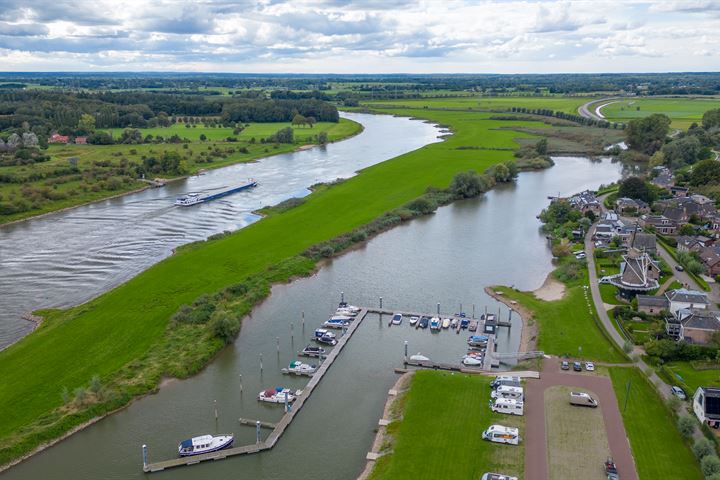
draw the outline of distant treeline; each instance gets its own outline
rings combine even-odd
[[[720,73],[705,72],[697,73],[551,74],[494,75],[460,74],[422,75],[418,74],[318,75],[223,74],[95,73],[15,73],[7,72],[0,74],[0,82],[35,84],[74,89],[156,89],[160,90],[195,89],[201,94],[205,88],[222,87],[234,90],[249,89],[321,91],[330,90],[336,84],[341,83],[347,88],[363,97],[368,94],[386,98],[436,90],[461,91],[481,91],[487,94],[501,94],[509,92],[566,94],[627,91],[651,95],[672,94],[690,94],[707,95],[720,93]]]
[[[338,122],[339,116],[337,110],[333,105],[314,98],[300,95],[283,99],[220,97],[201,95],[184,95],[134,91],[114,92],[80,92],[36,90],[0,89],[0,131],[15,129],[31,130],[39,135],[46,135],[54,130],[64,134],[82,134],[91,132],[79,132],[78,125],[83,114],[93,116],[95,128],[137,128],[169,125],[171,117],[183,116],[218,117],[228,122],[290,122],[296,114],[314,118],[318,121]]]

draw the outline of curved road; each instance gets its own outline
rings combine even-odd
[[[594,105],[602,102],[616,100],[622,97],[607,97],[609,98],[604,98],[590,101],[582,105],[578,108],[578,112],[580,116],[591,119],[601,121],[607,120],[597,115],[592,107]]]

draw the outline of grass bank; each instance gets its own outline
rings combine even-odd
[[[640,118],[657,113],[664,114],[671,118],[673,127],[687,129],[693,122],[700,123],[704,112],[711,109],[720,108],[720,98],[716,97],[688,96],[679,96],[675,97],[632,98],[615,101],[601,109],[602,114],[610,121],[625,122],[635,118]],[[600,105],[596,104],[593,109]]]
[[[524,445],[515,446],[495,444],[482,440],[481,434],[486,427],[496,423],[520,428],[521,438],[524,433],[524,418],[493,413],[487,405],[491,391],[487,377],[452,374],[447,372],[419,371],[414,376],[404,401],[405,405],[401,420],[392,425],[394,440],[392,452],[378,460],[370,478],[379,480],[458,479],[477,479],[487,472],[500,472],[521,477],[524,471]]]
[[[675,420],[668,408],[664,404],[645,375],[636,368],[609,368],[610,375],[628,436],[640,479],[680,478],[690,480],[703,478],[696,459],[680,435],[675,425]],[[630,386],[630,394],[628,398],[627,392],[628,382]]]
[[[500,150],[487,151],[457,150],[462,145],[517,146],[510,132],[494,130],[497,123],[478,114],[458,112],[431,112],[456,133],[444,142],[433,144],[366,169],[351,179],[316,191],[295,207],[277,212],[233,234],[181,248],[177,254],[157,264],[126,283],[87,303],[74,308],[41,312],[47,320],[34,333],[0,353],[0,406],[6,414],[0,419],[0,438],[6,447],[0,453],[0,463],[4,463],[83,422],[90,415],[100,414],[107,410],[86,411],[81,415],[62,415],[65,404],[62,393],[85,386],[96,376],[105,384],[112,384],[123,378],[131,380],[116,394],[118,406],[134,396],[151,391],[164,375],[190,374],[205,364],[222,345],[198,342],[189,334],[176,339],[168,322],[182,304],[190,304],[201,295],[219,292],[227,286],[257,279],[260,294],[269,291],[268,283],[287,280],[313,270],[315,262],[299,255],[308,249],[380,218],[384,213],[401,206],[422,195],[429,186],[445,188],[457,172],[472,170],[480,171],[512,157],[512,151]],[[179,355],[187,369],[176,368],[175,354],[186,350],[194,353]],[[534,126],[529,122],[518,122],[525,126]]]

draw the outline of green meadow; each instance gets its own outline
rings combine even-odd
[[[633,454],[639,478],[645,480],[666,478],[671,479],[698,480],[703,478],[696,459],[681,436],[675,425],[675,419],[662,401],[645,375],[636,368],[616,368],[609,369],[613,385]],[[626,395],[628,384],[630,385],[630,396]]]
[[[362,102],[369,107],[388,106],[404,106],[410,108],[422,109],[426,108],[433,109],[445,108],[452,109],[497,110],[509,110],[513,107],[523,107],[531,109],[548,109],[570,113],[577,113],[577,108],[591,99],[582,97],[566,97],[558,96],[532,97],[526,96],[488,97],[474,96],[450,98],[435,98],[382,100]]]
[[[491,391],[488,377],[463,375],[444,372],[419,371],[414,376],[409,390],[406,395],[402,419],[389,429],[393,434],[394,440],[391,453],[379,459],[370,477],[374,480],[467,479],[478,479],[486,472],[501,472],[509,475],[522,476],[524,469],[524,443],[517,446],[498,444],[483,440],[481,435],[486,428],[495,423],[519,428],[521,439],[524,434],[524,418],[493,413],[488,406]]]
[[[499,162],[514,158],[511,150],[458,150],[458,146],[516,147],[513,137],[527,135],[496,129],[499,125],[542,126],[537,122],[502,122],[488,120],[488,114],[444,111],[427,112],[427,116],[450,127],[455,133],[444,142],[433,144],[368,168],[349,180],[310,195],[302,205],[271,216],[222,239],[183,249],[122,285],[85,304],[74,308],[44,312],[46,320],[39,329],[0,354],[0,407],[5,413],[0,419],[0,438],[5,438],[62,406],[61,391],[86,385],[95,374],[108,382],[124,366],[142,357],[151,349],[161,349],[169,319],[180,306],[191,302],[200,295],[214,292],[271,268],[283,261],[299,254],[309,247],[365,224],[394,208],[402,205],[424,193],[428,186],[447,187],[455,173],[472,169],[482,171]],[[71,420],[65,427],[73,427]]]
[[[694,122],[700,123],[703,115],[707,110],[720,108],[720,97],[658,97],[656,98],[632,98],[614,102],[602,108],[601,112],[609,121],[626,122],[635,118],[641,118],[656,113],[664,114],[671,118],[673,127],[682,129],[686,129]],[[605,102],[601,102],[592,106],[593,110]]]

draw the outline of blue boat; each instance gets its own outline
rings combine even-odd
[[[259,184],[253,179],[249,179],[247,182],[241,185],[213,194],[190,193],[177,198],[174,205],[181,206],[190,206],[210,201],[230,195],[246,189],[255,187]]]
[[[429,317],[423,316],[419,321],[418,326],[423,329],[427,328],[429,323]]]
[[[468,345],[473,346],[485,346],[488,342],[489,337],[482,335],[473,335],[469,337],[467,341]]]
[[[460,322],[460,328],[465,329],[467,329],[469,325],[469,319],[463,318],[462,318]]]

